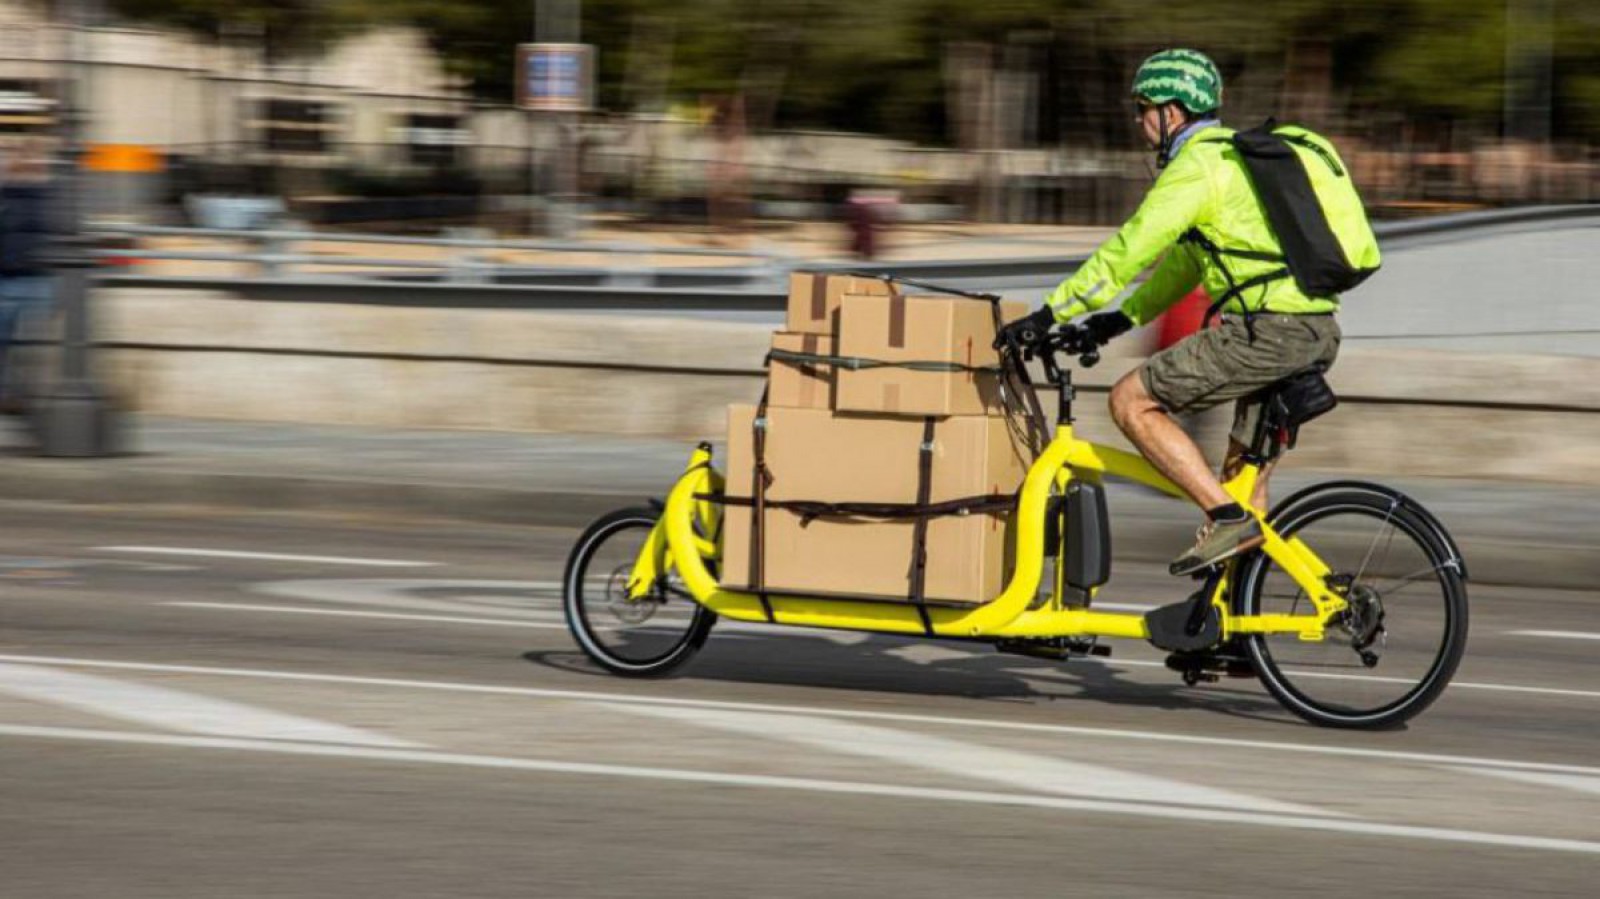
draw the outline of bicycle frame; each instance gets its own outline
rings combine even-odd
[[[1063,603],[1060,583],[1054,584],[1049,602],[1032,610],[1044,571],[1044,534],[1049,496],[1079,477],[1096,481],[1107,475],[1139,482],[1180,498],[1181,491],[1140,456],[1077,439],[1069,422],[1058,426],[1051,442],[1030,468],[1022,487],[1015,518],[1015,569],[1004,591],[988,602],[970,607],[925,606],[933,636],[964,639],[1110,637],[1149,639],[1143,615],[1100,611]],[[712,469],[710,445],[700,444],[668,498],[662,516],[639,554],[630,579],[630,600],[645,599],[668,570],[677,570],[690,596],[721,616],[736,620],[871,632],[930,636],[918,607],[912,604],[775,593],[761,594],[722,588],[705,564],[720,555],[720,547],[702,535],[717,533],[722,507],[695,496],[723,489],[723,478]],[[1313,606],[1306,614],[1234,615],[1228,602],[1229,577],[1218,578],[1211,600],[1218,612],[1223,637],[1259,633],[1293,633],[1306,642],[1322,640],[1326,623],[1347,605],[1326,580],[1331,570],[1298,538],[1284,539],[1263,520],[1264,551],[1296,582]],[[1248,505],[1260,468],[1248,464],[1224,487],[1231,497],[1260,519],[1265,513]]]

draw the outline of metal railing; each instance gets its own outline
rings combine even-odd
[[[248,275],[173,275],[139,271],[136,267],[102,270],[98,279],[109,286],[160,286],[225,289],[265,298],[414,305],[470,305],[553,309],[769,312],[782,309],[786,273],[796,268],[819,270],[862,270],[973,287],[1030,287],[1066,276],[1087,258],[1081,254],[1042,254],[1025,257],[884,262],[805,262],[773,252],[554,241],[504,241],[461,237],[429,238],[292,231],[247,231],[153,227],[103,228],[102,236],[159,236],[238,240],[252,245],[249,251],[116,249],[102,251],[100,256],[128,260],[181,260],[252,265]],[[1600,204],[1503,209],[1378,224],[1375,229],[1386,251],[1531,231],[1600,226]],[[406,260],[294,252],[295,243],[305,242],[425,246],[454,251],[442,259]],[[537,265],[488,261],[481,255],[492,250],[607,256],[605,266]],[[744,264],[659,266],[649,263],[649,256],[739,260]]]

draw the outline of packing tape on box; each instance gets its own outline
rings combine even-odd
[[[905,295],[896,290],[892,290],[889,299],[889,313],[888,344],[891,348],[902,349],[906,346],[906,320],[907,312]]]

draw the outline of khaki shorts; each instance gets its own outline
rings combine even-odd
[[[1252,343],[1241,316],[1222,315],[1220,327],[1203,330],[1150,357],[1140,369],[1140,378],[1147,391],[1171,413],[1189,413],[1205,410],[1230,401],[1236,402],[1234,424],[1229,436],[1243,445],[1251,444],[1261,404],[1252,401],[1254,394],[1276,381],[1319,364],[1330,367],[1338,353],[1342,333],[1332,315],[1288,315],[1263,313],[1252,317],[1255,339]]]

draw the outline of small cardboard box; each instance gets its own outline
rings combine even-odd
[[[924,362],[955,363],[969,367],[995,367],[999,359],[992,345],[996,334],[994,311],[990,302],[949,296],[876,296],[849,294],[841,301],[839,355],[890,362]],[[833,407],[838,411],[916,416],[981,415],[999,413],[999,379],[995,373],[961,370],[945,372],[912,370],[898,367],[871,367],[838,372]],[[1026,315],[1025,304],[1003,301],[1000,311],[1002,323]]]
[[[826,363],[794,362],[773,358],[769,365],[768,402],[770,406],[821,409],[830,409],[835,376],[834,366]],[[771,349],[815,355],[834,355],[834,341],[832,337],[818,334],[778,332],[773,335]]]
[[[837,314],[842,297],[848,294],[857,294],[886,296],[897,291],[891,284],[874,278],[804,272],[791,273],[785,331],[837,336]]]
[[[831,415],[823,410],[768,407],[767,412],[766,461],[771,478],[765,495],[771,500],[913,503],[917,500],[918,468],[923,422],[901,418]],[[914,524],[911,519],[885,520],[820,517],[807,522],[795,511],[768,508],[765,518],[764,585],[768,591],[906,600],[910,591]],[[980,603],[994,598],[1005,586],[1014,554],[1008,513],[948,515],[929,520],[926,538],[925,598],[940,603]],[[1012,494],[1019,488],[1028,468],[1027,454],[1015,445],[1005,419],[995,417],[951,417],[935,423],[930,502],[987,494]],[[731,588],[751,588],[753,508],[729,505],[723,524],[722,584]],[[729,409],[727,494],[736,498],[754,495],[753,406],[737,405]]]

